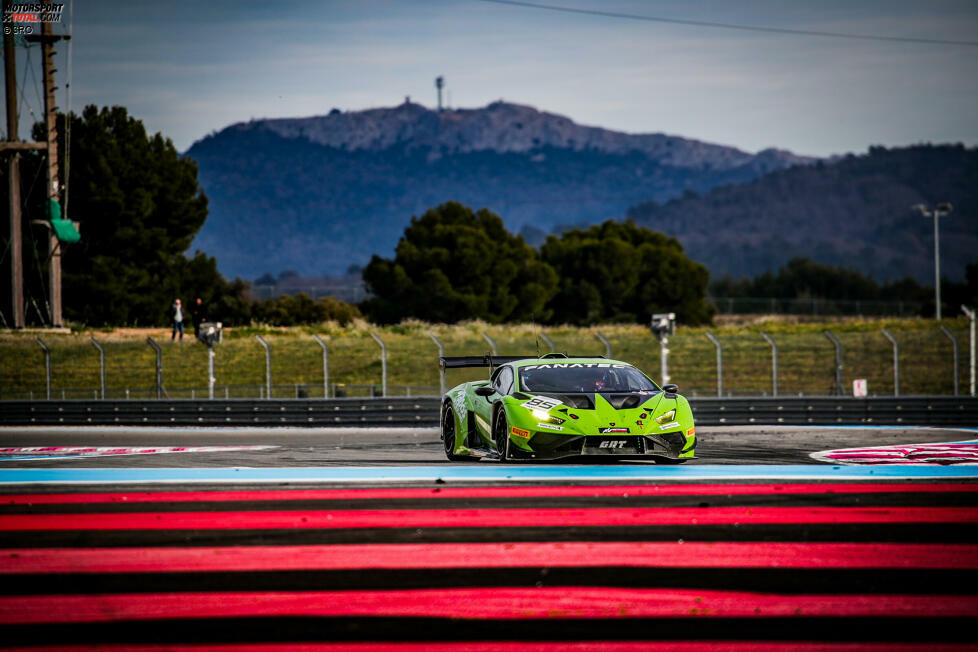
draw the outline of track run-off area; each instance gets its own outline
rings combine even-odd
[[[151,428],[0,428],[0,641],[12,648],[265,649],[621,649],[814,649],[957,649],[978,647],[978,429],[750,426],[698,428],[697,459],[680,466],[658,466],[645,461],[533,464],[449,463],[435,429]]]

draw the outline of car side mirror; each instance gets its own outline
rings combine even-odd
[[[474,392],[476,395],[488,398],[490,396],[496,393],[496,390],[491,386],[481,386],[476,388],[475,388]]]
[[[678,385],[674,384],[667,384],[662,386],[663,391],[669,394],[674,394],[678,393],[679,389]]]

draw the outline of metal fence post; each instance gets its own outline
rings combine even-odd
[[[256,339],[261,343],[265,351],[266,383],[265,381],[266,393],[266,398],[271,400],[271,363],[270,348],[267,342],[259,335],[255,335]]]
[[[961,309],[966,314],[970,321],[970,330],[969,334],[970,346],[970,375],[969,392],[971,396],[976,396],[976,310],[968,308],[962,304]]]
[[[893,363],[894,385],[894,396],[899,396],[899,346],[895,337],[884,327],[882,330],[883,335],[893,344]]]
[[[668,336],[666,333],[662,333],[659,337],[660,349],[660,369],[661,385],[671,384],[671,377],[669,374],[668,357],[670,350],[668,347]]]
[[[34,338],[41,347],[44,353],[45,361],[46,387],[46,399],[51,401],[51,357],[50,350],[46,344],[38,337]]]
[[[612,349],[610,344],[608,340],[599,332],[595,332],[595,336],[604,344],[605,348],[605,357],[610,359],[612,356]]]
[[[92,336],[89,337],[94,347],[98,350],[100,359],[100,376],[101,398],[103,400],[105,399],[106,387],[105,352],[103,346]]]
[[[147,337],[146,342],[154,349],[156,356],[156,363],[155,367],[156,373],[156,397],[158,400],[162,398],[163,389],[162,374],[162,352],[159,346],[151,337]]]
[[[940,327],[942,331],[950,340],[952,344],[953,384],[953,392],[955,396],[959,395],[959,384],[958,343],[957,339],[947,327],[942,324]]]
[[[328,357],[328,346],[316,333],[312,337],[322,348],[323,372],[324,398],[329,398],[329,380]]]
[[[438,348],[439,354],[439,359],[445,356],[445,352],[444,347],[441,341],[433,334],[429,332],[429,336]],[[445,370],[439,365],[440,394],[444,395],[446,391],[445,376]]]
[[[540,336],[549,347],[551,352],[555,352],[556,350],[555,346],[551,339],[545,333],[541,331]]]
[[[778,396],[778,348],[776,343],[771,336],[762,330],[761,334],[764,339],[769,343],[772,349],[772,396]]]
[[[212,344],[208,344],[208,398],[212,400],[214,399],[214,388],[216,380],[215,375],[215,352]]]
[[[495,342],[487,333],[483,332],[482,335],[489,345],[490,345],[493,356],[498,356],[498,349]]]
[[[832,343],[835,349],[835,393],[840,396],[843,394],[842,385],[842,345],[839,339],[829,330],[827,329],[822,332]]]
[[[716,349],[717,363],[716,362],[717,376],[717,396],[720,397],[723,395],[723,382],[722,377],[723,373],[722,366],[722,346],[720,342],[711,332],[707,331],[706,334],[707,338],[715,345]]]
[[[382,362],[382,396],[387,397],[387,349],[386,345],[375,333],[371,333],[372,338],[376,341],[381,348]]]

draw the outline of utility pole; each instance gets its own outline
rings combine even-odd
[[[22,224],[19,163],[20,154],[16,151],[12,151],[8,165],[10,237],[11,305],[12,324],[14,328],[23,328],[25,324],[23,287],[22,234]],[[4,33],[5,86],[7,125],[7,139],[9,145],[18,141],[18,124],[15,49],[15,36]],[[9,5],[9,0],[5,0],[4,9]]]
[[[61,185],[59,179],[59,167],[57,133],[57,108],[55,104],[54,59],[55,54],[52,43],[60,37],[53,36],[52,23],[45,21],[42,25],[41,43],[42,55],[42,74],[44,90],[44,103],[47,144],[47,210],[51,211],[52,202],[60,204]],[[61,246],[53,228],[48,235],[50,256],[49,279],[49,287],[52,327],[62,327],[62,301]]]
[[[442,92],[444,85],[444,76],[438,76],[435,81],[436,89],[437,87],[438,105],[438,110],[439,112],[443,111]]]
[[[18,124],[15,43],[15,34],[4,33],[5,91],[8,140],[0,143],[0,151],[10,151],[9,168],[9,200],[11,271],[11,311],[13,326],[20,329],[25,325],[23,279],[23,220],[20,187],[19,151],[34,150],[47,150],[48,162],[47,185],[47,197],[58,202],[61,192],[58,163],[54,72],[55,74],[53,42],[70,36],[53,35],[51,21],[41,21],[41,35],[30,35],[25,38],[42,43],[42,73],[44,88],[47,142],[20,142],[18,136]],[[62,325],[61,304],[61,286],[60,247],[53,228],[49,225],[51,319],[54,326]],[[3,0],[4,12],[13,7],[10,0]],[[57,217],[61,217],[59,204]],[[48,212],[52,210],[49,200]]]
[[[4,45],[5,98],[7,121],[7,141],[0,143],[0,151],[7,151],[11,153],[8,163],[8,183],[10,230],[11,310],[12,324],[14,328],[23,328],[25,324],[23,280],[23,258],[22,231],[23,223],[20,178],[20,151],[43,149],[44,143],[20,142],[18,136],[19,117],[17,107],[17,95],[15,35],[4,32]],[[4,11],[11,8],[11,0],[3,0]]]

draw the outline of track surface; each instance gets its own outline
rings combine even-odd
[[[453,480],[448,484],[384,480],[400,467],[448,469],[434,430],[405,431],[42,429],[1,429],[0,446],[136,446],[273,445],[278,449],[0,461],[0,482],[10,468],[140,470],[223,471],[223,467],[348,467],[375,480],[354,485],[240,482],[219,490],[202,485],[0,485],[0,635],[3,645],[42,648],[86,645],[251,646],[255,649],[298,649],[309,643],[384,649],[785,649],[959,649],[978,645],[978,476],[961,467],[903,467],[909,479],[751,480],[752,467],[714,467],[718,464],[806,464],[815,472],[839,468],[815,463],[807,454],[828,448],[978,439],[976,432],[926,429],[770,428],[705,428],[700,431],[699,459],[679,470],[744,469],[745,478],[712,482],[627,479],[648,464],[601,465],[602,481],[496,482]],[[529,468],[483,461],[471,469]],[[543,465],[544,470],[573,473],[572,465]]]
[[[437,429],[229,428],[152,428],[106,427],[28,428],[0,427],[0,447],[63,446],[140,447],[151,446],[277,446],[272,450],[128,456],[87,457],[83,459],[36,459],[3,459],[28,456],[13,454],[0,455],[0,471],[7,466],[39,468],[83,466],[91,468],[112,467],[282,467],[451,465],[445,458]],[[697,428],[697,458],[687,464],[815,464],[808,454],[816,451],[839,448],[978,439],[978,429],[935,428],[715,426]],[[642,460],[628,464],[649,464]]]

